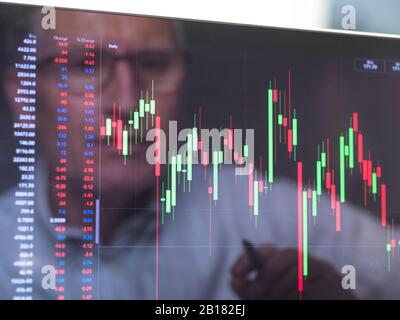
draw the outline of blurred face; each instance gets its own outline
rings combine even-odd
[[[175,117],[180,96],[183,77],[183,57],[176,45],[175,30],[172,24],[165,20],[87,13],[65,12],[57,11],[57,29],[51,32],[43,31],[39,35],[39,59],[40,63],[38,82],[38,130],[41,147],[51,168],[57,165],[59,157],[56,146],[57,140],[56,126],[57,108],[60,104],[60,90],[56,87],[60,77],[60,66],[53,62],[54,57],[60,56],[60,50],[52,36],[69,36],[68,59],[68,121],[68,180],[81,182],[84,163],[85,142],[84,137],[85,116],[84,109],[84,89],[87,79],[82,72],[86,58],[80,44],[75,41],[76,37],[85,37],[96,40],[95,59],[95,114],[95,131],[94,148],[96,162],[101,152],[101,188],[103,193],[141,192],[154,184],[154,167],[146,162],[146,149],[152,142],[133,144],[131,156],[127,156],[126,165],[115,147],[107,146],[107,139],[103,139],[100,146],[100,126],[102,118],[113,117],[115,105],[116,119],[121,115],[125,126],[128,122],[129,112],[138,108],[138,101],[140,97],[146,98],[146,90],[150,100],[152,92],[152,80],[154,80],[154,97],[156,101],[156,109],[161,118],[162,126]],[[145,129],[142,134],[145,142]]]

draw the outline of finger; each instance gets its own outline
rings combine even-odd
[[[251,258],[249,254],[246,252],[240,256],[234,264],[231,270],[232,275],[240,277],[244,277],[245,276],[254,269],[253,263]],[[271,247],[264,246],[260,248],[256,248],[257,252],[260,256],[263,262],[267,260],[269,256],[270,256],[277,250]]]
[[[231,272],[232,276],[237,277],[243,277],[249,273],[252,269],[251,262],[249,256],[245,253],[243,253],[236,261],[231,269]]]
[[[249,280],[247,276],[254,268],[251,261],[249,254],[245,253],[238,258],[231,271],[232,275],[231,282],[231,286],[236,294],[243,299],[259,299],[264,298],[264,288],[262,284],[258,282],[254,282],[253,280]],[[262,255],[260,251],[260,255],[266,256],[267,252],[266,250],[263,250]]]
[[[297,281],[297,252],[294,250],[289,249],[285,250],[277,250],[269,256],[262,268],[258,273],[254,281],[256,283],[263,286],[264,299],[271,299],[286,298],[288,293],[296,288]],[[283,281],[284,285],[281,288]]]
[[[268,298],[268,294],[273,286],[285,273],[287,269],[289,269],[292,260],[287,258],[291,256],[289,252],[284,251],[269,247],[262,247],[257,250],[263,260],[263,268],[259,270],[255,279],[254,280],[250,280],[246,277],[252,269],[249,255],[245,254],[240,257],[234,267],[232,273],[233,278],[231,283],[234,290],[241,298],[248,299],[264,299]],[[272,265],[272,274],[268,270],[268,266]]]

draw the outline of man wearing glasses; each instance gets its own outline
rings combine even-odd
[[[279,299],[298,298],[297,283],[297,252],[291,248],[296,245],[296,222],[275,213],[296,211],[296,202],[278,200],[290,193],[296,194],[296,188],[286,181],[274,185],[274,197],[265,205],[276,220],[265,220],[255,231],[246,214],[246,204],[241,202],[239,194],[245,193],[245,188],[231,188],[235,181],[221,177],[221,190],[235,190],[221,196],[220,209],[213,217],[213,246],[209,248],[208,199],[200,184],[193,182],[191,193],[179,197],[179,204],[174,221],[167,221],[156,230],[154,178],[154,167],[145,162],[148,141],[132,146],[133,157],[124,166],[120,155],[111,148],[106,148],[105,143],[97,134],[91,146],[101,172],[95,177],[93,195],[100,200],[100,240],[91,252],[95,264],[89,268],[82,268],[82,240],[85,235],[82,226],[82,173],[85,167],[86,142],[84,128],[87,117],[81,100],[86,93],[93,103],[91,110],[97,115],[98,127],[101,117],[119,117],[127,119],[131,110],[137,107],[137,100],[153,93],[157,99],[157,114],[161,119],[161,128],[166,128],[167,121],[177,119],[185,74],[186,57],[183,50],[180,26],[167,20],[67,11],[58,11],[56,31],[39,31],[37,131],[41,158],[37,165],[36,205],[33,298],[44,299],[51,298],[80,299],[83,295],[82,272],[90,272],[94,282],[90,291],[92,299],[228,299],[232,298]],[[58,215],[57,191],[54,187],[54,169],[60,165],[56,147],[58,137],[55,122],[59,116],[60,88],[56,85],[65,70],[53,60],[61,52],[68,53],[67,77],[68,89],[68,140],[67,211],[64,235],[65,255],[63,273],[56,276],[63,281],[56,285],[62,292],[41,287],[42,265],[56,265],[60,258],[54,255],[57,233],[49,221]],[[339,271],[323,260],[340,263],[340,249],[325,246],[322,260],[310,257],[309,264],[310,272],[302,298],[354,298],[353,292],[342,289]],[[10,281],[16,270],[10,266],[16,259],[17,245],[11,241],[10,246],[4,247],[0,267],[0,297],[11,298],[16,294]],[[12,240],[16,210],[11,201],[14,190],[2,197],[1,233],[2,243]],[[242,255],[241,242],[242,238],[251,238],[259,244],[269,243],[258,250],[263,263],[255,281],[247,278],[253,268],[249,254]],[[18,81],[12,68],[5,70],[5,91],[11,106]],[[354,222],[367,231],[376,227],[370,220],[361,219],[355,209]],[[322,222],[321,233],[314,239],[332,239],[335,232]],[[102,67],[94,74],[83,72],[93,60]],[[202,180],[203,170],[193,173],[193,181]],[[359,243],[366,239],[363,234],[350,238]],[[88,41],[90,50],[82,51],[81,41]],[[361,285],[362,294],[368,296],[370,287]],[[95,39],[96,46],[90,47],[90,39]],[[380,238],[371,233],[372,242]],[[277,249],[274,243],[289,249]],[[60,42],[68,48],[59,48]],[[158,237],[157,256],[155,241]],[[75,42],[77,35],[83,39]]]

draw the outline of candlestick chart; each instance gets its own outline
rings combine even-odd
[[[248,192],[247,199],[248,207],[255,218],[262,213],[259,209],[259,198],[270,196],[267,190],[272,188],[275,179],[274,170],[279,164],[276,148],[283,148],[287,154],[287,159],[297,170],[297,192],[298,292],[303,292],[304,279],[308,274],[308,230],[310,223],[318,221],[318,205],[320,197],[326,192],[330,200],[330,207],[335,218],[335,230],[339,233],[345,220],[342,219],[342,208],[347,199],[346,194],[349,176],[357,175],[363,186],[363,207],[370,201],[379,203],[381,227],[387,232],[387,243],[381,247],[390,255],[394,255],[396,240],[394,236],[394,224],[389,225],[387,215],[387,186],[384,179],[382,166],[364,142],[363,127],[359,120],[359,113],[355,112],[349,115],[348,127],[340,129],[337,137],[325,137],[317,147],[318,153],[313,164],[315,175],[307,178],[303,174],[304,164],[298,154],[301,144],[301,132],[298,132],[298,121],[301,121],[301,108],[292,107],[291,70],[287,72],[288,88],[280,88],[274,78],[265,89],[265,100],[259,107],[267,109],[265,140],[265,147],[267,151],[267,159],[256,157],[260,161],[250,161],[247,166]],[[249,147],[245,142],[240,150],[235,150],[231,114],[229,118],[230,126],[226,132],[220,131],[220,142],[219,149],[210,151],[203,149],[203,143],[199,133],[202,129],[201,110],[193,116],[194,125],[186,136],[186,147],[184,156],[176,151],[168,154],[166,165],[160,164],[160,156],[156,157],[154,173],[157,192],[157,219],[157,224],[164,223],[164,215],[174,215],[174,209],[179,205],[176,195],[178,191],[190,192],[190,183],[204,183],[204,191],[209,195],[210,201],[217,202],[219,197],[219,183],[220,170],[226,158],[233,159],[240,164],[249,157]],[[121,156],[124,166],[127,162],[127,157],[133,156],[132,145],[143,142],[146,132],[151,128],[155,128],[156,132],[155,140],[156,152],[160,149],[160,117],[156,109],[156,100],[154,94],[154,82],[152,82],[152,92],[142,93],[136,109],[130,110],[128,119],[121,119],[121,106],[113,105],[113,117],[101,117],[100,136],[107,147],[111,148]],[[192,181],[193,162],[204,168],[204,182]],[[168,171],[165,179],[161,179],[161,169]],[[331,152],[333,146],[339,151],[335,158]],[[182,161],[185,155],[188,161]]]

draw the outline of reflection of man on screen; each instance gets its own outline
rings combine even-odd
[[[135,156],[124,166],[119,155],[109,149],[101,150],[101,244],[94,252],[96,265],[93,269],[95,298],[152,299],[156,296],[155,274],[158,273],[157,291],[160,299],[228,299],[237,297],[262,299],[275,298],[281,299],[298,298],[297,283],[297,242],[296,197],[287,197],[298,190],[286,179],[275,183],[273,193],[260,203],[260,211],[266,214],[259,219],[257,229],[249,218],[246,202],[241,195],[246,193],[246,177],[238,177],[236,182],[232,169],[221,168],[220,184],[221,196],[211,215],[202,170],[193,170],[192,192],[178,195],[179,204],[172,218],[160,224],[158,262],[155,255],[154,168],[146,163],[145,154],[147,143],[133,147]],[[162,119],[174,119],[177,114],[184,76],[185,61],[182,51],[179,26],[167,20],[60,11],[57,16],[57,34],[102,34],[102,75],[100,80],[102,115],[112,115],[115,100],[123,106],[133,106],[139,98],[140,90],[150,90],[151,79],[156,81],[157,109]],[[385,237],[372,219],[350,206],[344,208],[346,223],[340,235],[335,232],[328,200],[322,197],[320,204],[318,227],[311,228],[309,242],[310,248],[309,275],[304,285],[303,298],[322,298],[383,297],[396,293],[396,288],[386,289],[395,275],[387,276],[384,272],[385,253],[377,246],[385,242]],[[38,119],[38,140],[40,144],[41,158],[38,167],[35,231],[34,298],[53,298],[57,293],[40,287],[41,269],[42,265],[55,265],[54,248],[55,233],[49,220],[55,207],[51,176],[56,160],[55,107],[59,98],[51,61],[54,54],[51,41],[45,34],[38,34],[42,44],[39,56]],[[80,243],[82,237],[81,182],[84,148],[81,116],[75,108],[81,100],[79,88],[80,76],[73,71],[82,67],[82,61],[74,55],[71,47],[68,124],[69,128],[68,207],[66,234],[65,298],[80,298],[82,250]],[[10,281],[15,271],[11,265],[17,258],[16,243],[3,247],[0,268],[0,296],[9,299],[13,294]],[[0,226],[2,243],[10,243],[15,225],[15,208],[12,200],[14,189],[1,198]],[[262,246],[259,250],[262,260],[262,267],[254,280],[247,278],[252,269],[250,257],[242,251],[241,242],[245,237]],[[357,269],[357,290],[353,292],[344,290],[341,285],[340,269],[345,265],[355,265]],[[11,67],[5,71],[5,91],[11,104],[16,88],[16,77]],[[95,146],[95,153],[100,153],[100,144]],[[110,44],[118,42],[118,50]]]

